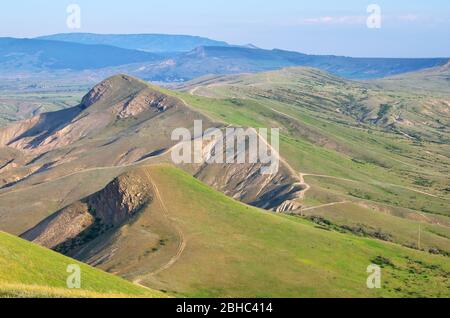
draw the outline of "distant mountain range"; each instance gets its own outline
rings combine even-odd
[[[92,45],[109,45],[127,49],[139,50],[156,53],[177,52],[185,52],[190,51],[200,46],[229,46],[229,44],[223,41],[218,41],[198,36],[180,35],[152,34],[103,34],[81,33],[68,33],[66,34],[60,34],[38,37],[37,39],[69,42]]]
[[[303,66],[314,67],[348,79],[369,79],[380,78],[448,64],[449,58],[402,59],[398,58],[357,58],[337,56],[311,55],[276,49],[271,50],[259,49],[252,45],[234,46],[227,43],[199,37],[167,35],[105,35],[76,33],[78,34],[61,34],[32,39],[0,38],[0,71],[8,70],[8,74],[2,76],[15,76],[14,71],[39,72],[62,70],[70,73],[61,74],[66,77],[80,71],[95,71],[95,75],[103,77],[119,73],[126,73],[151,81],[174,82],[186,81],[205,75],[219,75],[268,71],[293,66]]]
[[[90,69],[96,69],[133,63],[158,60],[159,56],[151,53],[134,50],[128,50],[112,46],[100,45],[86,45],[75,43],[42,40],[26,39],[0,38],[0,69],[16,71],[19,70],[37,70],[35,71],[47,70],[68,69],[76,71]]]
[[[250,73],[280,69],[285,67],[296,66],[306,66],[320,69],[341,77],[352,79],[366,79],[379,78],[443,65],[449,61],[443,58],[425,59],[356,58],[337,56],[308,55],[300,53],[276,49],[272,50],[256,49],[241,47],[199,47],[191,51],[158,65],[147,65],[141,66],[137,69],[133,68],[122,70],[142,78],[165,81],[186,80],[209,74],[217,75],[243,73]]]

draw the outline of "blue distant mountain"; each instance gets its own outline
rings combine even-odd
[[[95,70],[95,74],[105,76],[120,73],[125,73],[154,81],[184,81],[206,75],[217,75],[274,70],[292,66],[305,66],[317,68],[345,78],[354,79],[375,79],[443,65],[449,62],[448,58],[403,59],[399,58],[357,58],[337,56],[310,55],[276,49],[267,50],[251,47],[229,45],[223,42],[225,46],[199,46],[187,52],[179,52],[175,54],[145,52],[143,48],[149,49],[156,42],[154,50],[181,50],[197,44],[191,41],[197,37],[174,36],[132,35],[119,35],[106,37],[121,42],[121,46],[139,46],[140,50],[123,48],[111,45],[85,44],[53,40],[0,38],[0,72],[8,75],[15,71],[25,71],[34,72],[58,70],[68,70],[75,71]],[[83,34],[69,34],[65,38],[78,36],[82,38]],[[159,43],[156,38],[165,39]],[[152,39],[147,44],[144,39]],[[140,44],[133,40],[138,39]]]
[[[0,69],[19,70],[67,69],[74,70],[97,69],[118,66],[126,64],[152,61],[161,57],[151,53],[134,50],[129,50],[112,46],[100,45],[87,45],[75,43],[53,41],[28,39],[0,38]]]
[[[450,60],[446,58],[403,59],[395,58],[356,58],[337,56],[310,55],[276,49],[268,50],[240,47],[199,47],[187,53],[180,55],[173,59],[171,63],[164,63],[160,65],[148,65],[138,70],[131,68],[126,71],[142,78],[163,81],[178,81],[188,80],[205,75],[213,75],[232,74],[248,72],[258,72],[278,69],[293,66],[304,66],[317,68],[341,77],[352,79],[368,79],[379,78],[444,65]]]
[[[197,36],[181,35],[149,34],[126,34],[122,35],[106,34],[78,33],[69,33],[65,34],[58,34],[40,37],[37,39],[72,42],[81,44],[100,45],[109,45],[124,48],[158,53],[175,52],[188,52],[200,46],[229,46],[227,42],[213,40],[206,38]]]

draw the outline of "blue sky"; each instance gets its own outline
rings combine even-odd
[[[317,0],[313,1],[291,0],[122,0],[14,0],[3,1],[0,13],[0,36],[29,37],[64,32],[71,32],[66,25],[67,14],[66,9],[69,4],[76,3],[81,9],[81,32],[110,33],[160,33],[200,35],[237,44],[251,43],[263,48],[279,48],[300,51],[306,53],[347,55],[351,56],[422,57],[450,56],[450,1],[446,0],[333,0]],[[368,15],[366,11],[368,4],[377,4],[381,7],[382,24],[380,29],[370,29],[365,25]]]

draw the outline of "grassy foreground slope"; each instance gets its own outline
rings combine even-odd
[[[148,174],[158,190],[161,202],[166,208],[169,218],[179,230],[181,250],[165,270],[138,279],[142,284],[159,289],[164,289],[177,296],[200,297],[379,297],[450,296],[448,288],[450,265],[445,257],[431,255],[389,243],[331,231],[299,218],[270,213],[240,203],[212,189],[180,170],[166,165],[145,167],[141,174]],[[382,268],[382,289],[367,289],[367,266],[372,263],[381,264]]]
[[[100,298],[109,297],[164,297],[162,293],[141,287],[115,276],[103,272],[59,254],[0,231],[0,297],[90,297]],[[78,264],[81,269],[81,289],[68,289],[66,283],[67,277],[71,274],[66,272],[67,266],[71,264]]]

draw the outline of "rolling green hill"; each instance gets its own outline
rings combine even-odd
[[[440,129],[440,123],[448,120],[445,96],[408,90],[390,91],[378,89],[367,83],[350,82],[313,69],[293,68],[280,71],[248,75],[213,77],[199,79],[182,88],[192,95],[176,94],[191,105],[217,119],[230,124],[255,127],[281,127],[281,155],[296,170],[304,174],[304,178],[311,188],[306,194],[303,208],[297,212],[307,218],[317,216],[342,228],[360,235],[376,237],[426,251],[440,252],[447,256],[450,251],[449,230],[450,199],[448,189],[449,162],[448,157],[449,146],[443,141],[449,138],[448,128]],[[384,100],[396,100],[398,104],[386,114],[382,113]],[[395,115],[415,123],[409,126],[401,123],[387,124]],[[386,120],[371,121],[371,114]],[[418,138],[404,136],[405,131]],[[419,232],[422,241],[418,243]]]
[[[448,283],[449,265],[445,257],[431,255],[396,245],[368,238],[361,238],[348,233],[342,233],[300,218],[272,213],[242,204],[208,187],[185,172],[168,165],[151,165],[133,169],[121,176],[121,188],[140,193],[146,187],[152,202],[144,207],[129,221],[119,227],[115,226],[99,233],[97,225],[64,245],[64,249],[77,258],[155,289],[166,290],[170,295],[184,297],[398,297],[427,297],[448,296]],[[368,289],[366,285],[367,274],[365,269],[372,263],[381,264],[384,288],[376,290]],[[48,227],[48,234],[67,233],[62,229]],[[112,193],[107,200],[125,201]],[[122,191],[124,196],[132,198],[133,192]],[[43,236],[47,237],[45,227],[40,229]],[[78,202],[69,209],[80,209]],[[72,228],[75,223],[67,223]]]
[[[263,73],[200,78],[185,85],[184,89],[190,89],[194,94],[222,98],[242,98],[256,100],[261,103],[270,104],[272,108],[279,110],[275,105],[282,104],[289,107],[287,114],[295,110],[314,117],[350,127],[371,129],[382,128],[413,140],[419,141],[423,140],[444,143],[449,143],[448,95],[431,90],[425,86],[420,90],[422,81],[413,79],[423,77],[427,72],[410,73],[402,77],[370,82],[350,81],[313,68],[292,67],[277,71]],[[411,78],[418,86],[411,86],[407,89],[400,90],[398,86],[403,82],[402,78]],[[426,80],[429,88],[434,82],[436,86],[446,85],[443,82],[444,73],[439,78]],[[448,68],[443,67],[427,70],[430,74],[434,72]],[[450,86],[447,80],[447,93]]]
[[[186,247],[178,262],[166,271],[161,272],[158,277],[161,282],[170,281],[182,295],[193,296],[302,297],[309,296],[313,297],[411,296],[450,296],[448,289],[448,258],[428,255],[388,243],[337,233],[294,217],[273,214],[243,205],[209,188],[181,171],[169,167],[151,168],[150,173],[159,190],[161,199],[165,204],[170,217],[180,228],[186,240]],[[367,275],[365,271],[368,264],[382,259],[393,264],[383,264],[384,288],[376,291],[367,289],[366,284]],[[151,276],[147,282],[153,282]]]
[[[0,297],[83,297],[92,298],[117,297],[165,297],[163,293],[138,286],[115,276],[101,271],[49,250],[0,231]],[[73,264],[81,266],[81,289],[68,289],[66,282],[69,273],[66,272],[67,266]]]

